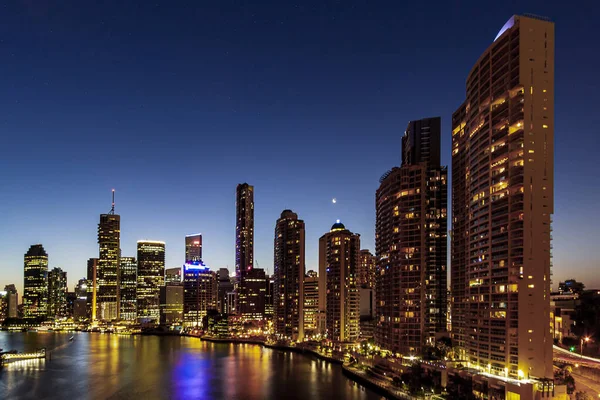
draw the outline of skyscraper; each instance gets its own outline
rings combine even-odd
[[[88,316],[87,310],[88,290],[88,278],[80,278],[75,288],[75,300],[73,308],[73,317],[75,321],[85,320]]]
[[[138,263],[137,282],[137,318],[141,321],[158,323],[160,318],[160,287],[164,285],[165,253],[165,242],[159,241],[143,240],[137,242],[137,259]]]
[[[298,219],[298,215],[290,210],[284,210],[276,223],[275,229],[274,250],[274,296],[273,301],[274,319],[273,324],[276,334],[280,337],[299,341],[303,340],[304,332],[303,300],[304,298],[303,289],[305,269],[305,230],[304,221]]]
[[[119,281],[120,293],[120,319],[128,321],[134,321],[137,317],[137,263],[135,257],[120,257],[120,277]]]
[[[42,317],[47,315],[48,289],[48,255],[41,244],[36,244],[31,246],[24,256],[24,291],[23,295],[24,317]]]
[[[202,260],[202,236],[199,232],[198,234],[187,235],[185,238],[185,262],[193,262]]]
[[[248,272],[252,270],[254,261],[253,255],[254,219],[254,187],[246,183],[236,185],[236,256],[235,260],[236,282],[236,290],[237,299],[236,310],[238,314],[248,314],[247,287],[245,283],[245,279]]]
[[[376,195],[376,250],[378,263],[378,273],[376,277],[376,315],[375,340],[378,345],[391,351],[406,354],[420,354],[424,345],[434,343],[436,333],[446,330],[447,293],[447,168],[440,166],[440,149],[441,119],[437,117],[410,121],[402,138],[402,166],[394,168],[382,176]]]
[[[90,258],[87,262],[87,289],[88,293],[87,302],[87,310],[88,318],[92,321],[97,321],[97,309],[98,311],[97,302],[97,294],[98,290],[97,275],[98,258]]]
[[[184,301],[184,285],[180,282],[172,282],[160,287],[160,323],[164,325],[176,324],[180,325],[183,321]]]
[[[183,300],[183,313],[184,325],[190,327],[198,327],[202,326],[202,320],[209,310],[217,310],[217,281],[216,274],[212,271],[200,261],[187,262],[183,267],[184,274],[183,289],[184,287]]]
[[[471,366],[493,374],[517,379],[552,378],[552,339],[550,330],[551,216],[553,212],[554,52],[554,24],[543,18],[513,15],[503,27],[494,41],[479,58],[467,76],[465,101],[454,114],[452,122],[453,223],[452,246],[452,332],[455,344],[465,350],[465,356]]]
[[[97,318],[108,321],[119,318],[119,286],[118,282],[120,247],[120,216],[115,214],[114,207],[114,189],[112,207],[109,213],[100,215],[100,221],[98,227],[98,232],[99,254],[97,265]]]
[[[169,268],[165,270],[165,285],[172,283],[178,284],[177,283],[182,283],[182,268],[180,267],[177,267],[173,268]]]
[[[245,273],[244,279],[245,291],[246,296],[244,305],[241,316],[246,320],[261,320],[265,318],[265,311],[266,291],[268,279],[263,268],[253,268]]]
[[[10,284],[5,286],[4,290],[6,291],[6,302],[7,304],[6,317],[12,318],[16,318],[18,315],[18,293],[15,284]]]
[[[311,270],[306,273],[304,280],[304,298],[303,302],[304,312],[304,331],[306,336],[309,337],[321,333],[319,329],[319,288],[318,283],[319,279],[316,271]]]
[[[60,268],[55,267],[48,272],[48,317],[53,318],[67,317],[67,273]]]
[[[330,231],[322,236],[319,241],[319,306],[324,312],[326,316],[326,330],[327,338],[335,342],[349,342],[356,341],[359,336],[359,292],[357,284],[357,275],[360,259],[360,235],[351,232],[338,220],[332,227]]]
[[[362,288],[369,288],[373,289],[375,286],[375,280],[376,260],[372,253],[368,249],[363,249],[360,253],[360,261],[357,282],[358,286]]]

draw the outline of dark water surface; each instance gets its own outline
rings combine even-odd
[[[56,333],[16,333],[0,332],[0,348],[7,350],[32,351],[44,346],[51,351],[51,357],[45,360],[32,360],[13,362],[0,369],[0,399],[143,399],[300,399],[304,400],[323,399],[380,399],[381,397],[351,381],[342,374],[340,367],[309,356],[268,349],[253,345],[216,344],[185,337],[124,336],[93,333],[76,333],[73,343],[67,340],[72,334]]]

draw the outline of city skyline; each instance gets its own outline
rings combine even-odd
[[[403,128],[408,120],[435,115],[442,116],[442,164],[450,165],[451,115],[463,98],[467,72],[491,41],[507,17],[521,10],[499,6],[468,28],[453,25],[448,38],[438,35],[445,24],[423,40],[425,46],[443,47],[449,41],[459,41],[462,45],[454,67],[427,67],[420,73],[416,67],[395,72],[383,71],[381,81],[369,80],[361,90],[376,99],[375,106],[386,106],[378,111],[364,100],[344,102],[338,97],[323,99],[333,102],[330,108],[319,103],[328,119],[311,107],[306,111],[312,122],[290,130],[266,105],[263,120],[249,116],[262,109],[247,106],[246,113],[239,107],[244,97],[237,94],[238,115],[243,114],[240,121],[251,122],[249,132],[256,134],[266,122],[293,136],[308,132],[306,141],[298,144],[307,155],[299,162],[282,158],[288,163],[285,175],[275,171],[282,159],[273,155],[290,145],[289,139],[279,146],[265,144],[276,128],[254,137],[259,145],[249,157],[267,159],[243,170],[219,169],[223,164],[220,160],[205,175],[216,174],[200,194],[200,206],[188,204],[186,182],[177,178],[179,171],[167,168],[164,163],[149,164],[150,158],[135,155],[130,166],[119,161],[97,178],[97,167],[86,167],[86,174],[75,174],[70,169],[80,156],[74,154],[71,162],[58,162],[46,155],[40,158],[49,164],[23,164],[25,149],[39,155],[42,146],[31,149],[17,136],[29,132],[36,138],[53,131],[58,145],[74,139],[72,132],[56,121],[50,112],[62,113],[58,107],[41,114],[45,125],[29,123],[17,128],[22,111],[8,107],[5,126],[11,133],[7,147],[18,150],[3,158],[1,171],[7,183],[1,192],[7,218],[6,225],[14,228],[0,231],[0,286],[14,283],[23,294],[22,255],[32,244],[41,243],[49,255],[49,268],[59,267],[68,272],[69,290],[85,273],[86,259],[98,256],[95,232],[98,215],[107,210],[110,188],[117,188],[117,211],[122,217],[122,254],[134,256],[137,239],[154,238],[167,242],[167,267],[180,266],[184,257],[180,242],[182,235],[203,231],[207,264],[214,270],[223,267],[234,268],[234,186],[246,180],[255,187],[255,260],[272,274],[272,225],[283,208],[295,209],[306,222],[306,270],[317,269],[318,238],[338,218],[361,236],[362,247],[374,251],[374,193],[383,170],[399,163],[398,151]],[[579,193],[595,193],[586,183],[598,168],[584,156],[592,147],[593,121],[579,121],[579,105],[594,86],[578,84],[579,75],[566,80],[568,59],[575,54],[567,46],[585,27],[577,28],[579,19],[568,11],[560,14],[554,4],[541,4],[530,9],[550,17],[559,24],[561,32],[556,45],[557,82],[556,149],[556,211],[554,215],[554,283],[572,277],[592,287],[600,285],[600,280],[591,273],[598,263],[593,246],[593,228],[598,217],[581,210],[592,209],[594,195],[580,199]],[[417,96],[413,106],[404,102],[402,93],[392,79],[401,72],[408,73],[419,82],[429,76],[445,98],[430,105],[425,98]],[[143,129],[136,110],[129,118],[120,111],[110,123],[101,123],[100,128],[84,130],[90,135],[106,132],[112,138],[127,131]],[[161,120],[163,128],[149,132],[149,143],[171,143],[163,135],[175,131],[197,132],[188,125],[165,126],[177,115],[171,114]],[[161,191],[150,191],[134,179],[147,169],[156,172],[164,182]],[[352,179],[337,176],[329,166],[351,159]],[[239,146],[234,146],[231,155],[217,153],[228,163],[235,164],[240,148],[253,144],[244,139]],[[348,104],[345,114],[358,113],[357,108],[364,107],[364,121],[351,118],[343,121],[339,109]],[[335,140],[351,123],[359,126],[349,131],[352,145]],[[81,94],[68,90],[59,106],[70,106]],[[56,22],[37,19],[32,29],[32,36]],[[126,150],[139,143],[147,150],[146,138],[134,136],[134,140],[122,142]],[[217,122],[228,119],[232,112],[210,120],[218,134],[224,127]],[[333,81],[339,96],[349,93],[343,88],[352,81]],[[16,101],[32,105],[34,112],[40,108],[24,93]],[[74,140],[73,154],[89,151],[88,147]],[[352,69],[344,77],[361,76],[360,69]],[[162,213],[161,224],[155,224],[150,215]],[[26,82],[24,75],[15,74],[15,85]],[[289,97],[283,101],[286,112],[295,101]],[[577,144],[567,138],[571,132],[578,132]],[[299,114],[283,114],[296,124]],[[285,184],[291,175],[296,179],[293,188]],[[572,247],[580,248],[575,259],[570,258]],[[386,43],[389,49],[399,52],[404,48]],[[100,99],[97,87],[90,96],[96,100]],[[352,56],[351,52],[342,48],[340,56]],[[589,39],[582,37],[578,42],[582,48]],[[174,149],[167,148],[170,161],[174,156]],[[23,54],[16,50],[15,57],[22,62]],[[577,97],[570,86],[584,92]],[[320,160],[313,167],[304,167],[313,160]],[[39,189],[45,190],[44,196],[35,196]],[[220,143],[211,139],[209,149]],[[133,105],[138,100],[130,98],[126,104]],[[107,115],[94,111],[94,118]],[[198,211],[194,218],[189,218],[190,211]],[[76,42],[67,42],[67,46],[78,47]],[[99,144],[93,137],[88,137],[92,144]],[[180,163],[181,172],[189,167]],[[334,61],[325,67],[339,66]],[[208,162],[216,162],[208,153]],[[469,37],[475,29],[477,38]],[[50,85],[58,84],[50,77]],[[572,154],[581,154],[574,161]]]

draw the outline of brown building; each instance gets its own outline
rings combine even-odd
[[[503,27],[494,41],[479,58],[467,76],[465,101],[453,115],[452,128],[453,233],[452,238],[452,332],[455,343],[464,349],[464,356],[471,366],[496,375],[519,379],[538,378],[552,378],[552,343],[550,320],[551,215],[553,211],[554,24],[539,17],[513,16]]]
[[[359,289],[357,285],[357,276],[360,260],[360,235],[351,232],[338,220],[332,227],[330,231],[321,237],[319,241],[319,307],[325,314],[326,321],[325,325],[327,338],[335,342],[349,342],[356,341],[359,336],[360,301],[359,296]]]
[[[409,355],[420,354],[424,345],[434,343],[436,333],[446,331],[447,302],[447,168],[440,166],[440,144],[441,122],[439,117],[410,121],[402,139],[402,166],[394,168],[382,177],[376,195],[376,245],[378,265],[376,288],[376,321],[375,338],[378,345],[391,351]]]
[[[360,253],[360,261],[357,282],[360,288],[368,288],[375,289],[375,281],[376,259],[374,255],[367,249],[363,249]]]
[[[301,341],[304,337],[304,311],[303,307],[304,295],[303,291],[305,270],[305,228],[304,221],[298,219],[298,215],[290,210],[284,210],[276,223],[274,243],[274,288],[273,309],[274,313],[273,324],[276,334],[283,338]]]

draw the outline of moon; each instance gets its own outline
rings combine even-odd
[[[332,198],[332,203],[335,204],[336,204],[337,200],[336,198]]]

